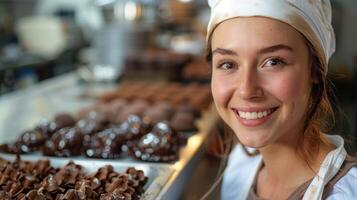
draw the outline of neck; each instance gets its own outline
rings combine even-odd
[[[264,148],[260,149],[263,159],[264,165],[261,171],[261,177],[264,182],[275,185],[279,185],[288,188],[294,188],[300,185],[314,177],[317,173],[324,159],[327,154],[331,149],[322,143],[320,144],[320,148],[312,162],[309,162],[297,153],[297,145],[302,145],[297,143],[298,138],[289,138],[284,141],[279,141]],[[292,142],[286,142],[288,141],[294,141]]]

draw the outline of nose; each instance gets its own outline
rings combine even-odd
[[[239,96],[243,99],[248,100],[261,98],[264,95],[258,75],[258,72],[254,69],[245,69],[247,70],[243,70],[238,78],[238,90]]]

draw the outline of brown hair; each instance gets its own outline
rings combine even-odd
[[[331,145],[330,142],[321,134],[326,133],[332,129],[335,123],[335,117],[330,98],[333,99],[335,98],[331,89],[330,85],[330,81],[327,75],[327,66],[323,66],[322,58],[317,55],[319,55],[315,50],[311,43],[305,38],[305,44],[307,45],[310,57],[309,62],[310,60],[311,75],[313,82],[310,94],[308,107],[304,124],[304,129],[303,133],[300,138],[300,141],[302,145],[297,147],[297,151],[308,164],[314,159],[314,155],[318,152],[322,143],[327,145]]]

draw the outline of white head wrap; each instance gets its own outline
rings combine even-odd
[[[335,37],[333,29],[331,25],[331,5],[329,0],[208,0],[209,5],[211,8],[211,16],[207,31],[207,41],[210,42],[211,35],[216,26],[225,20],[237,17],[241,17],[260,16],[275,19],[289,24],[306,37],[313,46],[327,72],[327,67],[329,59],[335,50]]]

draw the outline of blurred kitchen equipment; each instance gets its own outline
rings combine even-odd
[[[192,0],[170,0],[168,1],[169,11],[169,20],[174,22],[177,23],[190,23],[190,22],[195,15],[196,13],[196,9],[194,5]]]
[[[98,0],[97,2],[101,9],[105,23],[101,29],[97,31],[94,42],[94,45],[96,53],[96,60],[93,66],[94,78],[101,80],[113,80],[119,77],[120,75],[124,64],[125,56],[143,49],[147,48],[149,45],[151,34],[154,28],[154,20],[155,16],[153,4],[146,3],[143,1],[137,1],[129,0],[125,1],[121,0],[111,1]]]
[[[205,39],[198,34],[194,34],[190,33],[192,34],[183,34],[172,36],[170,43],[170,49],[178,53],[187,53],[199,56],[204,54],[205,46]]]
[[[120,74],[123,66],[125,57],[128,53],[132,53],[139,50],[144,48],[148,45],[149,35],[149,30],[139,26],[140,27],[135,26],[125,25],[111,24],[113,25],[105,25],[102,30],[99,30],[95,41],[96,55],[97,59],[94,68],[95,76],[100,79],[113,79],[117,78]]]
[[[57,15],[61,13],[64,14],[63,11],[67,12],[73,12],[73,17],[72,21],[83,31],[84,37],[87,40],[91,40],[93,37],[94,31],[100,27],[103,23],[99,7],[96,2],[96,0],[54,0],[56,1],[50,0],[36,0],[36,9],[35,13],[39,16],[50,16]]]
[[[19,20],[19,21],[16,25],[16,29],[21,43],[25,48],[29,52],[40,55],[47,58],[52,58],[56,56],[63,51],[66,46],[67,42],[67,37],[64,31],[61,20],[54,17],[27,17]]]

